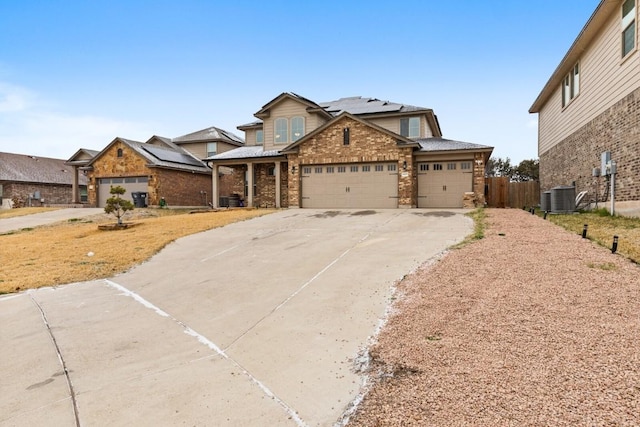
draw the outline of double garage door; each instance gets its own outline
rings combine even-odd
[[[461,208],[463,205],[463,197],[465,192],[471,192],[473,183],[473,161],[470,160],[466,161],[424,162],[417,164],[418,172],[418,199],[417,204],[419,208]]]
[[[302,166],[302,179],[301,196],[303,208],[398,208],[398,176],[397,163],[349,164],[339,164]]]
[[[142,177],[108,178],[100,178],[98,181],[98,207],[106,207],[106,200],[111,197],[110,190],[112,186],[120,186],[126,189],[126,193],[120,197],[133,202],[131,192],[148,192],[148,177]]]

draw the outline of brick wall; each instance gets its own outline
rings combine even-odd
[[[28,195],[40,192],[40,200],[32,199],[29,204],[34,207],[38,207],[47,205],[68,204],[72,203],[72,185],[57,184],[55,185],[50,184],[34,183],[3,183],[3,205],[5,200],[11,200],[16,197],[24,202],[25,206],[29,206]],[[43,199],[44,203],[39,201]]]
[[[640,200],[640,88],[620,101],[596,118],[540,156],[540,169],[541,191],[547,191],[556,186],[576,184],[576,192],[589,191],[589,197],[593,199],[597,190],[601,200],[605,191],[606,179],[592,177],[593,168],[600,167],[602,151],[610,151],[612,160],[617,161],[616,192],[616,201],[625,201]]]

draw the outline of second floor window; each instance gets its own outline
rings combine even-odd
[[[213,156],[217,154],[217,142],[210,142],[208,143],[207,144],[207,157],[209,157]]]
[[[302,117],[293,117],[291,120],[291,141],[294,142],[301,138],[304,134],[304,118]]]
[[[256,144],[258,145],[262,145],[264,141],[263,140],[263,130],[257,130],[256,133]]]
[[[420,121],[419,117],[412,117],[408,118],[402,118],[400,122],[400,135],[410,138],[416,138],[420,137]]]
[[[279,118],[275,120],[275,143],[286,143],[289,141],[288,134],[288,120],[285,118]]]
[[[566,106],[569,102],[579,94],[580,88],[580,68],[578,63],[572,69],[570,73],[563,78],[562,89],[562,107]]]
[[[622,58],[626,57],[629,53],[635,49],[636,36],[635,23],[635,16],[636,12],[635,7],[635,0],[627,0],[623,3],[622,10],[622,20],[621,24],[622,28]]]

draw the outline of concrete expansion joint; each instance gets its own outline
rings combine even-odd
[[[27,293],[35,306],[36,306],[40,313],[44,324],[51,339],[60,363],[63,369],[64,375],[68,386],[73,408],[76,427],[80,427],[80,421],[78,407],[74,388],[65,361],[55,337],[52,331],[44,310],[38,302],[36,301],[31,292]]]

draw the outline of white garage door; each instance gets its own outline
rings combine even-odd
[[[464,192],[472,192],[473,172],[473,160],[466,161],[436,162],[423,162],[417,164],[418,170],[418,208],[461,208],[463,205],[463,200]]]
[[[302,208],[398,208],[398,172],[396,163],[373,163],[369,164],[341,164],[302,166]]]
[[[126,193],[121,198],[129,200],[133,203],[132,192],[148,192],[148,177],[142,177],[110,178],[101,178],[97,181],[99,185],[98,190],[98,207],[106,207],[106,200],[111,196],[110,192],[111,186],[120,186],[126,189]]]

